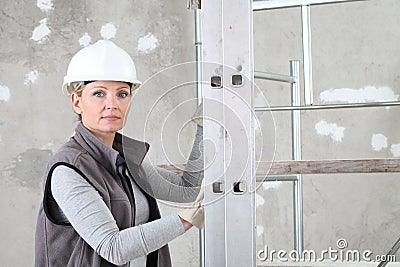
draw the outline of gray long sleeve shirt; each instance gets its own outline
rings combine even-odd
[[[146,266],[146,255],[153,251],[158,249],[185,232],[180,219],[176,213],[148,223],[149,206],[146,198],[136,183],[131,179],[131,183],[135,198],[135,226],[124,230],[120,231],[111,213],[96,190],[81,176],[74,170],[65,166],[57,166],[52,174],[51,189],[54,198],[67,219],[78,233],[97,253],[110,262],[119,265],[129,262],[131,267]],[[191,154],[184,173],[181,175],[153,166],[147,157],[143,161],[142,165],[155,197],[161,199],[179,202],[193,201],[196,197],[197,191],[192,187],[200,184],[203,177],[202,141],[202,128],[198,127]]]

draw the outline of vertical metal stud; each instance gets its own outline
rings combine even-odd
[[[301,5],[302,23],[302,30],[303,52],[303,71],[304,75],[305,105],[313,105],[313,91],[312,72],[312,68],[311,45],[311,31],[310,12],[311,8],[310,5]]]
[[[201,6],[200,1],[196,1],[196,8],[194,8],[194,12],[195,34],[195,40],[196,62],[196,89],[197,105],[201,105],[203,97],[202,88],[202,47],[202,23],[200,10]],[[200,253],[199,257],[200,261],[200,267],[205,267],[205,237],[204,228],[199,230],[199,243]],[[189,7],[193,8],[192,1],[193,0],[189,0]]]
[[[303,250],[303,210],[302,177],[301,175],[297,175],[297,179],[293,183],[293,199],[294,207],[293,211],[294,223],[294,242],[295,246],[294,249],[301,253]],[[292,122],[292,160],[302,160],[301,128],[301,114],[299,110],[291,110]],[[299,61],[290,61],[291,76],[295,78],[296,81],[291,85],[292,89],[291,98],[292,96],[292,106],[301,106],[301,91],[299,83]]]

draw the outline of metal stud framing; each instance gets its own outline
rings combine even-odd
[[[301,159],[300,110],[334,108],[344,108],[348,106],[313,106],[311,48],[310,5],[362,1],[366,0],[272,0],[267,1],[233,0],[211,0],[197,6],[196,16],[203,18],[202,30],[197,28],[200,20],[196,20],[196,32],[202,32],[204,37],[200,43],[196,34],[197,60],[202,63],[197,72],[198,79],[203,82],[203,95],[198,97],[204,101],[204,139],[212,141],[204,143],[206,164],[205,177],[206,182],[205,201],[205,230],[201,240],[205,243],[201,255],[201,266],[255,266],[255,190],[254,128],[253,111],[253,77],[292,83],[292,105],[288,107],[257,107],[254,111],[275,110],[291,110],[293,125],[293,159],[298,163]],[[291,61],[291,76],[259,72],[253,73],[253,52],[252,11],[301,6],[302,16],[303,43],[304,100],[305,106],[300,106],[299,71],[299,61]],[[299,174],[268,178],[293,181],[295,236],[295,249],[300,252],[303,250],[302,207],[302,176]],[[396,103],[368,103],[368,106],[400,105]],[[353,104],[348,107],[365,107],[360,104]],[[203,49],[201,54],[201,44]]]

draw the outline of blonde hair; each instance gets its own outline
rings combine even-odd
[[[75,94],[79,97],[81,97],[84,89],[86,88],[85,84],[81,83],[77,84],[79,85],[73,86],[75,87],[73,91],[72,90],[72,94]],[[78,117],[78,119],[81,123],[82,121],[82,115],[77,113],[76,113]]]
[[[83,96],[82,95],[83,90],[85,89],[85,85],[83,83],[79,83],[81,84],[78,84],[72,92],[72,93],[76,94],[79,97]]]

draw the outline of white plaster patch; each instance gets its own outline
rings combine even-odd
[[[261,206],[265,203],[264,198],[260,195],[256,193],[256,207]]]
[[[33,30],[31,39],[41,44],[42,43],[48,39],[48,36],[50,33],[51,32],[47,25],[47,18],[45,18],[40,21],[40,25],[38,26]]]
[[[259,237],[263,235],[264,231],[264,227],[260,225],[257,225],[256,229],[257,231],[257,236]]]
[[[137,49],[139,53],[146,54],[150,53],[151,51],[158,47],[159,43],[158,39],[151,33],[149,32],[143,37],[139,38],[137,46]]]
[[[281,186],[282,182],[283,181],[271,181],[267,182],[263,182],[263,188],[266,190],[270,190],[268,189],[274,190],[272,189],[277,189]]]
[[[108,23],[104,25],[103,25],[100,32],[102,37],[107,40],[115,38],[116,33],[117,29],[115,25],[112,23]]]
[[[336,123],[327,123],[326,121],[322,120],[321,121],[315,124],[315,129],[317,133],[318,134],[324,136],[329,136],[336,142],[341,142],[343,137],[344,137],[344,132],[345,128],[343,127],[338,127]]]
[[[36,70],[34,70],[30,72],[25,75],[25,79],[24,83],[27,87],[28,86],[32,84],[35,83],[38,77],[38,71]]]
[[[375,151],[379,151],[383,149],[383,148],[387,148],[387,137],[382,134],[373,134],[371,140],[371,145],[373,150]]]
[[[84,47],[88,46],[91,42],[91,38],[89,34],[87,33],[85,33],[79,40],[79,42],[80,46]]]
[[[395,95],[392,89],[388,87],[365,86],[365,87],[358,89],[343,88],[337,89],[331,89],[321,92],[319,97],[321,101],[326,103],[339,102],[355,103],[376,102],[383,102],[396,101],[399,99],[399,95]]]
[[[0,85],[0,101],[6,101],[6,102],[10,100],[10,91],[8,87],[3,85]]]
[[[392,144],[390,150],[394,157],[400,157],[400,144]]]
[[[37,0],[37,7],[42,10],[40,11],[47,12],[48,12],[54,9],[53,6],[53,4],[52,0]]]

